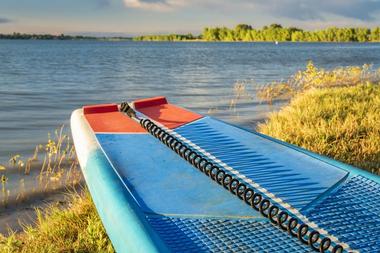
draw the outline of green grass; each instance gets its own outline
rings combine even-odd
[[[278,112],[272,113],[269,118],[265,123],[258,126],[258,131],[271,136],[307,149],[370,171],[379,174],[380,168],[380,85],[368,84],[361,84],[351,87],[343,87],[311,89],[297,95],[293,98],[289,105]]]
[[[69,208],[64,210],[57,205],[52,205],[45,211],[37,210],[37,220],[35,226],[25,226],[23,233],[17,234],[13,233],[6,237],[0,235],[0,252],[28,252],[32,253],[37,252],[115,252],[97,213],[88,191],[84,191],[82,194],[74,193],[70,194],[71,199]]]

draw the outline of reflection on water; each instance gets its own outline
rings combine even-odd
[[[344,65],[361,65],[365,63],[373,63],[378,68],[380,61],[380,44],[298,44],[244,43],[176,43],[69,41],[12,41],[0,40],[0,163],[5,162],[10,154],[19,153],[23,154],[32,152],[36,144],[45,141],[47,133],[63,123],[68,124],[71,111],[85,104],[116,102],[138,98],[161,95],[167,96],[170,101],[202,113],[213,113],[216,117],[248,127],[264,117],[272,108],[254,99],[246,99],[234,110],[229,110],[230,100],[233,96],[233,87],[236,82],[248,80],[248,92],[254,93],[256,85],[286,78],[297,70],[303,68],[311,58],[317,66],[328,68]]]

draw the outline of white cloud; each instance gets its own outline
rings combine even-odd
[[[148,10],[159,11],[168,11],[177,9],[177,8],[185,6],[190,1],[180,0],[123,0],[125,5],[128,7],[132,8],[136,8]]]

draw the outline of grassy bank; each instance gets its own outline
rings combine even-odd
[[[290,104],[278,112],[272,113],[266,123],[259,125],[258,131],[260,132],[318,153],[370,171],[379,174],[380,168],[380,86],[371,84],[361,84],[357,86],[348,87],[312,89],[297,95],[293,98]]]
[[[271,114],[266,122],[258,126],[258,131],[271,136],[296,145],[372,172],[378,174],[380,173],[380,126],[377,122],[380,122],[380,69],[374,69],[369,65],[336,68],[331,70],[317,68],[313,63],[309,62],[304,70],[298,72],[285,82],[278,82],[264,88],[257,94],[263,99],[270,103],[277,99],[289,99],[290,103],[279,111]]]

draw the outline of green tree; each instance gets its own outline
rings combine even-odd
[[[270,25],[269,28],[274,29],[278,28],[282,28],[282,25],[274,23]]]
[[[370,29],[366,28],[357,28],[355,29],[356,35],[356,40],[360,42],[365,42],[369,41],[370,31]]]
[[[380,42],[380,27],[376,27],[371,30],[371,35],[370,35],[372,43],[373,42]]]
[[[294,31],[291,35],[291,41],[296,42],[300,42],[304,41],[304,33],[301,31]]]
[[[252,31],[252,26],[250,25],[244,24],[240,24],[236,26],[234,32],[235,36],[235,40],[242,41],[244,40],[245,41],[247,34],[250,34],[251,29]]]

